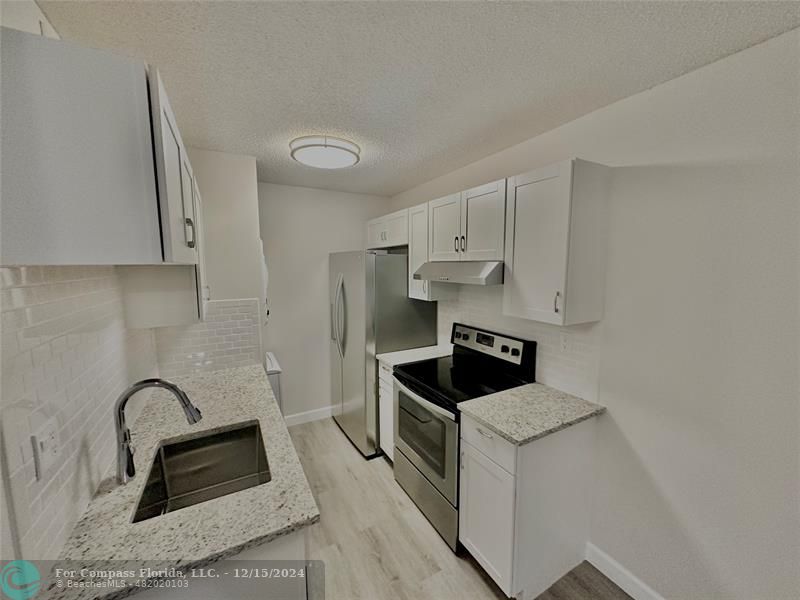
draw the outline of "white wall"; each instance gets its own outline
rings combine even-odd
[[[328,288],[328,255],[333,252],[361,249],[365,247],[365,221],[388,212],[388,200],[381,197],[272,184],[259,182],[260,221],[269,271],[270,321],[265,330],[265,349],[274,351],[283,370],[281,385],[285,414],[292,415],[330,406],[330,368],[328,338],[329,309]]]
[[[260,261],[261,251],[258,220],[258,194],[255,157],[192,148],[188,148],[189,156],[198,184],[203,206],[203,224],[206,241],[204,248],[207,275],[212,300],[259,298],[263,296]]]
[[[799,351],[798,178],[800,32],[796,30],[610,106],[392,198],[393,210],[574,156],[615,166],[611,212],[606,316],[601,323],[577,333],[600,362],[593,386],[609,413],[600,419],[591,541],[668,599],[787,599],[800,597],[800,456]],[[499,295],[468,293],[447,310],[479,311],[482,322],[516,329],[517,323],[499,317]]]

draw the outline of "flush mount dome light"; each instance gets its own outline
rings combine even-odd
[[[289,143],[292,158],[301,163],[313,167],[327,169],[336,169],[349,167],[358,163],[360,158],[360,148],[352,142],[338,138],[326,136],[305,136],[293,140]]]

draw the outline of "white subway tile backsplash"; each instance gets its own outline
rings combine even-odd
[[[438,326],[440,343],[449,342],[453,322],[461,322],[518,337],[537,341],[537,356],[536,377],[539,382],[592,401],[597,400],[598,358],[598,342],[601,323],[562,327],[502,315],[502,286],[482,286],[439,284],[436,290],[438,301]],[[568,341],[566,348],[562,350],[561,339],[562,333],[566,333]]]
[[[15,525],[24,558],[54,559],[97,486],[114,463],[113,404],[119,393],[133,381],[158,374],[153,331],[125,329],[120,284],[114,267],[21,267],[0,269],[0,326],[1,354],[0,405],[10,501],[7,506]],[[63,452],[56,464],[36,480],[30,435],[50,417],[56,417]],[[140,398],[131,412],[144,401]]]
[[[160,374],[167,378],[199,371],[215,370],[262,363],[259,334],[259,302],[256,298],[239,300],[220,300],[208,302],[205,322],[187,326],[159,328],[155,333]]]

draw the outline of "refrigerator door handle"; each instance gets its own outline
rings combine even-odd
[[[332,336],[336,344],[340,357],[343,357],[343,349],[340,338],[339,325],[339,318],[341,294],[343,290],[343,274],[339,274],[336,286],[332,312],[332,321],[331,325],[332,329]]]
[[[342,329],[339,333],[340,353],[341,351],[342,357],[346,351],[347,335],[346,337],[347,327],[347,307],[346,292],[344,284],[344,277],[342,277],[341,285],[340,306],[342,317]]]

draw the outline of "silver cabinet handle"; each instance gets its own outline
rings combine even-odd
[[[190,227],[192,232],[192,236],[191,240],[187,240],[187,246],[190,248],[194,248],[196,245],[196,235],[194,221],[190,218],[185,218],[185,224]]]
[[[488,439],[493,439],[494,436],[491,434],[478,427],[475,429],[477,430],[479,434]]]
[[[466,250],[466,239],[464,235],[462,235],[461,238],[461,252],[465,252]]]
[[[422,284],[423,289],[423,293],[427,293],[427,280],[423,280],[423,286]]]
[[[560,296],[560,292],[556,291],[554,298],[553,307],[555,313],[559,313],[559,308],[558,303]]]
[[[458,236],[455,236],[454,241],[454,248],[457,253],[459,250],[458,240]]]

